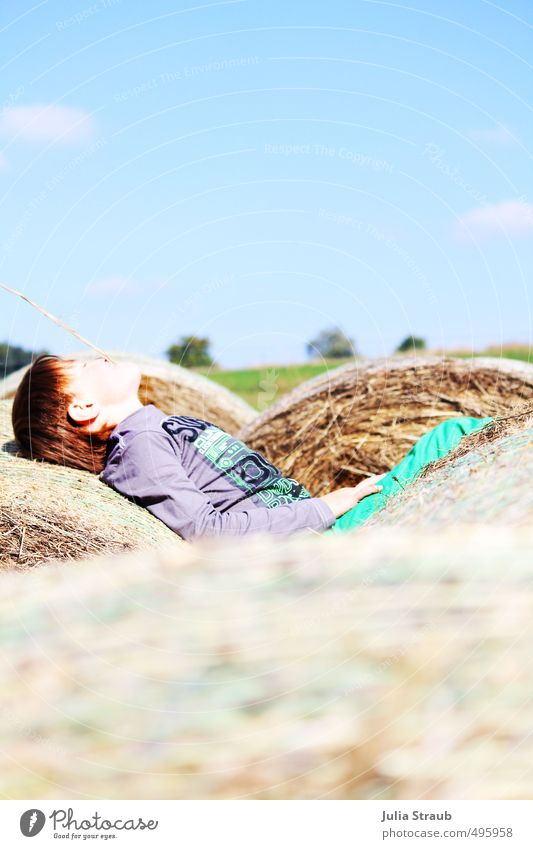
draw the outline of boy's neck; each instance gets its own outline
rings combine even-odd
[[[125,401],[110,410],[110,412],[107,423],[109,427],[115,427],[126,418],[134,412],[144,407],[144,406],[138,397],[134,397]]]

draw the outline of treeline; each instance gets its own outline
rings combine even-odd
[[[360,356],[353,338],[349,337],[339,327],[332,327],[323,330],[313,339],[306,344],[306,353],[309,358],[332,359],[343,359]],[[216,363],[211,355],[210,350],[211,343],[208,337],[182,336],[180,340],[168,348],[166,354],[169,360],[184,367],[196,367],[207,366],[216,367]],[[395,351],[399,353],[406,353],[427,348],[426,341],[422,337],[408,336],[398,344]]]
[[[354,341],[336,326],[322,331],[305,345],[308,358],[341,359],[360,356]],[[185,335],[167,349],[165,353],[169,361],[184,367],[218,366],[210,352],[211,342],[209,338],[192,335]],[[0,375],[5,376],[31,363],[35,357],[48,351],[31,352],[18,346],[11,346],[6,343],[0,343]],[[422,337],[408,336],[396,348],[396,352],[407,352],[426,348],[426,341]]]
[[[33,359],[39,355],[44,353],[48,354],[48,351],[40,351],[35,353],[18,346],[11,346],[6,343],[0,343],[0,377],[4,377],[17,370],[31,363]]]

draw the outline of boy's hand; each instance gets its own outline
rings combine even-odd
[[[362,499],[368,495],[381,491],[383,487],[377,483],[384,477],[386,473],[371,476],[362,481],[354,487],[343,487],[321,496],[322,500],[326,502],[333,512],[336,518],[342,515],[349,510]]]

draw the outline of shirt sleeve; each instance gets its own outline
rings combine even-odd
[[[100,478],[119,492],[145,508],[187,541],[206,536],[242,535],[254,532],[264,532],[272,534],[285,534],[306,529],[323,530],[335,522],[335,515],[329,506],[318,497],[311,497],[275,507],[253,507],[243,511],[231,510],[220,512],[205,493],[197,487],[187,474],[175,452],[156,432],[147,431],[135,435],[121,452],[119,461],[113,468],[108,479],[105,474]]]

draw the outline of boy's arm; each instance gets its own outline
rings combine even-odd
[[[207,536],[230,535],[241,535],[257,531],[273,534],[285,534],[304,529],[323,530],[331,525],[335,520],[334,512],[320,498],[308,498],[272,508],[264,507],[253,507],[247,510],[221,512],[215,508],[209,498],[189,478],[175,453],[157,434],[148,431],[135,435],[121,454],[120,463],[111,470],[110,485],[148,510],[186,540]],[[105,472],[100,478],[107,482]]]

